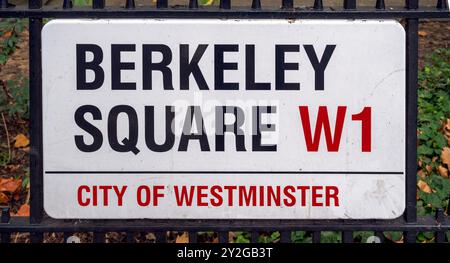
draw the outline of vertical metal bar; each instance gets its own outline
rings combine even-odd
[[[292,241],[291,236],[291,232],[289,231],[281,231],[280,234],[280,243],[291,243]]]
[[[351,231],[342,231],[342,242],[345,243],[353,243],[353,232]]]
[[[126,238],[126,242],[129,243],[135,243],[134,234],[134,232],[126,232],[127,237]]]
[[[436,8],[439,9],[448,9],[448,5],[447,0],[438,0],[437,3]]]
[[[64,0],[63,3],[63,9],[69,9],[73,7],[73,3],[72,0]]]
[[[197,243],[197,232],[193,231],[195,232],[190,231],[188,232],[189,236],[189,243]]]
[[[402,234],[404,234],[404,243],[416,243],[417,233],[416,231],[406,231]]]
[[[105,0],[93,0],[92,5],[93,9],[103,9],[105,6]]]
[[[168,0],[157,0],[156,7],[159,8],[167,8],[168,6]]]
[[[31,232],[30,235],[30,242],[33,243],[42,243],[43,241],[43,233],[41,232]]]
[[[316,10],[323,10],[323,1],[321,0],[315,0],[314,3],[313,9],[314,8]]]
[[[30,120],[29,125],[30,135],[30,186],[30,223],[35,224],[41,222],[43,217],[43,182],[42,159],[42,104],[41,49],[41,40],[42,18],[29,17],[29,72]],[[28,5],[30,9],[36,9],[41,8],[42,4],[41,0],[29,0]]]
[[[319,231],[315,231],[313,232],[312,241],[314,243],[320,243],[321,241],[321,232]]]
[[[93,242],[96,243],[105,243],[105,232],[94,232],[93,235]]]
[[[8,232],[2,232],[1,234],[0,232],[1,240],[0,238],[0,243],[10,243],[10,238],[11,234]]]
[[[418,0],[405,0],[406,2],[405,1],[406,8],[411,9],[417,9],[419,7],[418,2]]]
[[[383,0],[377,0],[376,3],[376,4],[375,8],[380,10],[384,10],[385,8],[385,1]]]
[[[294,4],[293,0],[282,0],[282,8],[285,9],[293,9],[294,5]]]
[[[198,8],[198,0],[189,0],[189,8],[194,9]]]
[[[1,209],[1,213],[0,222],[2,224],[8,224],[10,220],[10,211],[9,207],[5,207]],[[10,241],[10,233],[8,232],[3,232],[1,233],[0,234],[1,238],[0,239],[0,243],[9,243]]]
[[[435,234],[435,243],[444,243],[445,241],[445,231],[436,231]],[[444,220],[444,210],[441,208],[440,208],[436,210],[436,213],[435,218],[437,223],[439,224],[443,222]]]
[[[155,231],[156,243],[165,243],[167,242],[166,237],[166,232],[160,231],[156,232]]]
[[[417,191],[416,187],[417,169],[417,109],[418,70],[418,28],[419,22],[417,18],[406,19],[406,104],[406,186],[406,200],[405,219],[406,223],[415,223],[417,220],[417,204],[416,195]],[[404,235],[406,243],[416,243],[416,232],[410,232],[406,231]],[[418,0],[406,0],[406,7],[409,9],[418,9]]]
[[[405,219],[406,223],[415,223],[417,220],[416,202],[417,158],[417,104],[418,74],[418,19],[416,18],[406,19],[406,150],[406,200]],[[415,6],[417,6],[417,0],[408,0],[408,8],[411,9]]]
[[[385,241],[385,237],[382,231],[377,231],[376,233],[375,231],[375,236],[377,236],[379,238],[380,242],[380,243],[384,243]]]
[[[0,223],[6,224],[9,223],[10,219],[10,209],[9,207],[5,207],[3,208],[2,208],[1,212]]]
[[[344,0],[344,9],[356,9],[356,0]]]
[[[125,8],[130,9],[136,8],[135,7],[135,1],[133,0],[126,0]]]
[[[251,243],[258,243],[259,233],[258,231],[253,231],[249,234],[251,234]]]
[[[220,0],[220,9],[231,9],[231,0]]]
[[[447,205],[446,212],[447,210],[447,216],[450,216],[450,200]],[[447,198],[450,199],[450,196]],[[448,240],[449,241],[450,243],[450,240]]]
[[[228,234],[229,234],[228,231],[222,231],[218,233],[219,235],[219,243],[228,243],[229,240],[227,239],[229,239]]]
[[[0,9],[4,8],[8,8],[9,6],[8,0],[0,0]]]
[[[252,4],[251,8],[254,9],[261,9],[261,1],[259,0],[252,0]]]

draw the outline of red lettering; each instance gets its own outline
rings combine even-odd
[[[109,190],[112,189],[112,186],[99,186],[99,189],[102,190],[103,190],[103,204],[104,206],[108,206],[108,200]]]
[[[211,195],[215,198],[211,198],[211,205],[214,206],[221,206],[223,203],[223,199],[221,195],[219,193],[223,192],[222,191],[222,188],[220,186],[216,185],[215,185],[211,187]]]
[[[357,120],[361,121],[362,143],[361,148],[362,146],[362,152],[371,152],[371,107],[364,107],[364,109],[358,114],[352,115],[352,120]]]
[[[202,199],[208,197],[208,194],[202,192],[208,189],[208,186],[197,186],[197,205],[200,206],[208,206],[208,203],[203,201]]]
[[[237,189],[237,186],[224,186],[224,189],[228,191],[228,204],[229,206],[233,206],[233,191]]]
[[[321,136],[322,126],[324,130],[327,148],[328,152],[337,152],[339,148],[342,131],[347,107],[345,106],[338,106],[337,114],[336,118],[336,122],[333,136],[331,135],[331,131],[327,108],[326,106],[320,106],[318,111],[317,120],[314,133],[314,139],[312,139],[310,118],[309,117],[309,111],[308,106],[299,106],[300,115],[303,128],[307,151],[313,152],[317,152],[319,145]]]
[[[158,185],[154,186],[153,187],[153,193],[154,191],[153,198],[153,204],[154,206],[158,206],[158,199],[164,197],[164,193],[159,193],[159,190],[163,190],[164,188],[164,186]]]
[[[118,199],[118,206],[122,206],[123,204],[123,197],[127,188],[127,186],[123,186],[119,192],[119,188],[117,186],[113,186],[113,188],[115,192]]]
[[[312,206],[323,206],[323,203],[319,202],[318,199],[323,197],[323,194],[318,192],[324,189],[323,188],[322,186],[312,186]]]
[[[191,206],[192,204],[194,194],[195,186],[190,186],[190,190],[189,195],[188,197],[187,187],[186,186],[182,186],[181,189],[181,194],[178,186],[174,186],[174,190],[177,204],[178,206],[182,206],[185,202],[187,206]]]
[[[145,185],[142,185],[138,187],[137,192],[137,202],[139,206],[147,206],[150,204],[151,196],[150,189],[149,187]]]
[[[274,202],[275,206],[280,206],[281,204],[280,199],[280,186],[276,186],[276,192],[274,192],[273,187],[269,186],[267,190],[268,202],[267,200],[268,206],[272,206],[272,201]]]
[[[249,206],[251,205],[256,206],[257,201],[256,190],[256,186],[251,186],[247,187],[241,186],[239,188],[239,206],[243,206],[245,201],[245,206]],[[246,187],[247,188],[249,189],[247,193]]]
[[[310,187],[308,186],[297,186],[297,189],[300,190],[301,200],[301,206],[306,206],[306,199],[307,199],[306,195],[306,191],[310,189]]]
[[[97,186],[93,186],[93,188],[92,195],[93,193],[92,200],[92,204],[93,206],[97,206],[98,199],[97,196]]]
[[[85,185],[81,185],[83,186],[78,187],[77,196],[78,204],[81,206],[88,206],[90,202],[90,198],[85,198],[85,201],[83,201],[83,193],[81,192],[86,191],[84,192],[89,193],[90,191],[89,186]]]
[[[295,205],[296,200],[295,199],[295,198],[291,192],[294,192],[295,190],[295,188],[294,187],[289,185],[289,186],[284,187],[284,189],[283,191],[286,198],[283,199],[285,206],[289,207]]]
[[[332,198],[334,202],[334,206],[339,206],[339,199],[338,197],[339,191],[338,187],[334,186],[328,186],[326,189],[326,206],[330,206],[330,201]]]

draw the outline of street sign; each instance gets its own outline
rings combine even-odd
[[[405,31],[397,21],[295,20],[140,19],[132,20],[112,20],[53,20],[45,25],[42,35],[43,87],[43,140],[44,208],[51,217],[60,218],[284,219],[391,219],[402,215],[405,205]]]

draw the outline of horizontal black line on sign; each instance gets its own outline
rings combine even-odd
[[[382,171],[45,171],[46,174],[404,174],[404,172]]]

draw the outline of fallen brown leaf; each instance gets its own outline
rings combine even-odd
[[[422,170],[419,170],[417,173],[418,176],[422,178],[425,178],[426,177],[426,173]]]
[[[444,135],[446,136],[448,145],[450,146],[450,119],[447,119],[445,124],[444,127]]]
[[[421,190],[426,193],[430,193],[432,192],[431,188],[427,183],[422,180],[419,180],[417,184],[417,185],[419,188]]]
[[[447,119],[445,124],[444,127],[445,130],[450,133],[450,119]]]
[[[418,31],[418,35],[421,37],[425,37],[429,34],[427,32],[423,31]]]
[[[446,164],[448,168],[449,167],[450,169],[450,148],[446,147],[444,147],[441,153],[441,159],[442,163]]]
[[[4,193],[0,192],[0,204],[5,204],[9,203],[9,197]]]
[[[0,192],[8,192],[13,193],[17,191],[20,187],[22,183],[22,180],[20,179],[15,179],[11,177],[12,178],[0,178]]]
[[[236,237],[236,233],[231,231],[230,231],[228,235],[228,240],[234,241]]]
[[[14,147],[17,148],[25,147],[29,145],[29,140],[25,135],[21,133],[22,134],[18,134],[14,139],[15,139]]]
[[[30,215],[30,208],[28,204],[23,204],[15,214],[13,212],[12,216],[25,217]]]
[[[6,38],[10,38],[12,35],[13,31],[11,30],[7,31],[2,35]]]
[[[16,192],[15,194],[14,192],[13,198],[15,201],[19,201],[20,199],[20,193]]]
[[[432,167],[430,165],[426,165],[426,167],[425,168],[428,173],[431,173],[432,171]]]
[[[438,168],[438,173],[442,176],[446,178],[448,178],[448,169],[447,169],[441,165],[439,165]]]
[[[30,151],[30,147],[25,147],[20,149],[26,153],[29,153]]]
[[[188,232],[185,232],[181,235],[177,236],[176,241],[175,239],[175,243],[189,243],[189,237]]]

